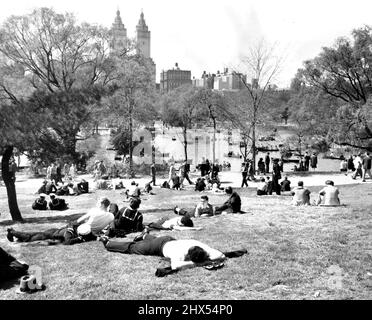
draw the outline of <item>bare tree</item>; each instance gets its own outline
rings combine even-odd
[[[281,56],[276,55],[277,45],[270,45],[263,40],[260,40],[250,48],[247,56],[242,59],[242,67],[235,69],[233,73],[240,78],[246,93],[245,98],[245,105],[242,111],[246,117],[246,121],[243,128],[241,128],[251,142],[251,150],[254,169],[256,165],[256,134],[257,125],[260,119],[267,94],[269,88],[279,71],[283,60]]]

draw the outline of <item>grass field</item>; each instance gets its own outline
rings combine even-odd
[[[196,299],[239,299],[372,299],[372,183],[355,185],[340,186],[342,201],[347,206],[336,208],[304,207],[290,207],[290,196],[275,196],[257,197],[253,188],[238,190],[242,197],[243,208],[247,213],[195,219],[194,224],[204,228],[199,231],[160,231],[153,234],[170,234],[177,238],[193,238],[204,242],[222,251],[245,248],[249,253],[239,258],[227,260],[223,269],[212,271],[201,268],[188,269],[162,278],[155,277],[155,268],[167,265],[167,261],[157,257],[130,255],[107,252],[99,241],[71,246],[42,246],[38,244],[9,243],[6,238],[6,230],[10,225],[15,229],[31,231],[63,226],[69,219],[75,219],[92,207],[100,196],[105,195],[120,205],[126,205],[119,191],[97,191],[77,197],[65,197],[71,209],[63,212],[33,212],[30,208],[37,187],[18,189],[19,205],[26,223],[16,225],[0,216],[0,246],[18,258],[42,268],[46,290],[29,295],[17,295],[18,281],[5,284],[0,289],[0,299]],[[151,222],[164,215],[174,216],[172,209],[176,204],[181,207],[192,208],[201,195],[190,190],[174,191],[155,188],[156,195],[146,197],[141,206],[145,222]],[[0,197],[0,212],[8,211],[6,193],[2,186]],[[221,204],[227,196],[207,194],[212,204]],[[309,187],[313,195],[320,190],[320,187]]]

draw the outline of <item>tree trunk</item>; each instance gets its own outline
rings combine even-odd
[[[256,172],[256,122],[257,114],[256,116],[257,110],[257,109],[256,105],[253,105],[254,109],[253,115],[252,130],[252,162],[254,175]]]
[[[9,161],[13,153],[13,146],[6,146],[3,154],[1,166],[2,171],[2,175],[7,191],[8,200],[8,204],[11,216],[13,221],[23,221],[18,205],[15,184],[15,177],[9,170]]]
[[[184,148],[185,160],[186,161],[188,160],[187,147],[187,129],[185,126],[183,129]]]
[[[152,141],[151,145],[152,157],[152,164],[155,165],[156,163],[156,157],[155,140],[155,134],[156,134],[155,130],[155,126],[153,125],[151,133]]]
[[[213,159],[213,164],[215,164],[216,160],[215,154],[216,140],[216,121],[214,117],[213,120],[213,157],[212,155]]]
[[[133,116],[132,114],[133,106],[131,101],[129,101],[129,124],[129,174],[132,179],[134,177],[133,162]]]

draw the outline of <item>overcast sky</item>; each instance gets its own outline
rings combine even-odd
[[[332,45],[337,37],[350,35],[351,30],[367,24],[372,25],[372,0],[258,0],[141,0],[132,1],[114,0],[7,0],[0,3],[0,23],[10,16],[28,13],[35,7],[52,7],[59,12],[73,12],[79,20],[111,27],[118,7],[129,37],[135,37],[135,28],[142,8],[151,34],[151,55],[157,66],[157,80],[161,71],[172,68],[177,61],[181,69],[191,70],[193,76],[199,78],[203,71],[211,72],[238,65],[240,57],[244,55],[251,44],[258,38],[264,37],[269,43],[277,42],[286,59],[276,83],[281,87],[287,87],[304,60],[315,57],[323,47]]]

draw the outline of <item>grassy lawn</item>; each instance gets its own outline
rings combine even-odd
[[[0,289],[0,299],[196,299],[239,299],[372,299],[372,184],[340,186],[342,201],[347,206],[336,208],[300,207],[293,208],[289,205],[291,198],[287,196],[275,196],[257,197],[253,188],[239,190],[242,197],[243,209],[249,213],[194,219],[194,225],[204,227],[199,231],[160,231],[153,234],[170,234],[176,238],[195,238],[223,251],[246,248],[249,253],[242,257],[228,260],[222,269],[211,271],[201,268],[188,269],[162,278],[155,277],[156,268],[168,263],[159,257],[128,255],[107,252],[99,241],[71,246],[44,246],[32,244],[11,243],[6,240],[6,230],[11,224],[15,229],[30,231],[62,226],[70,219],[75,219],[93,206],[98,198],[104,195],[121,206],[126,204],[120,191],[100,191],[75,197],[65,197],[71,209],[63,212],[33,212],[30,208],[37,185],[32,190],[18,188],[19,205],[26,223],[14,224],[0,216],[0,246],[12,254],[32,265],[41,266],[47,290],[29,295],[20,295],[15,292],[19,281],[7,284]],[[173,191],[155,188],[156,195],[146,197],[141,206],[145,222],[151,222],[164,215],[174,216],[172,209],[176,204],[181,207],[192,208],[201,195],[192,191]],[[5,188],[1,187],[0,212],[8,212]],[[221,204],[227,196],[207,194],[212,204]],[[320,191],[320,187],[309,187],[313,194]],[[336,276],[338,285],[331,285]],[[334,271],[338,267],[341,275]],[[126,240],[133,239],[131,234]]]

